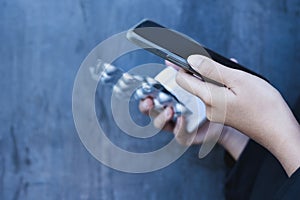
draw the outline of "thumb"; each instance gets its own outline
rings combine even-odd
[[[209,58],[205,56],[199,55],[190,55],[187,60],[191,67],[200,74],[205,77],[212,80],[225,85],[227,86],[230,85],[230,80],[231,82],[234,73],[236,73],[234,70],[221,64],[216,62]]]

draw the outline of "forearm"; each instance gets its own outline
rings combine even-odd
[[[289,176],[291,176],[300,166],[300,127],[298,123],[295,118],[293,118],[286,122],[285,123],[282,129],[278,129],[277,133],[273,135],[277,136],[272,139],[272,143],[268,144],[268,147],[267,147],[280,162],[288,175]]]
[[[269,150],[279,161],[285,170],[288,176],[291,176],[300,166],[300,126],[296,120],[290,120],[283,128],[285,129],[277,129],[275,132],[274,137],[270,138],[267,143],[261,144]],[[249,140],[248,137],[237,130],[230,127],[225,127],[226,129],[219,140],[219,144],[223,146],[228,153],[236,160],[238,159],[245,148]]]
[[[256,127],[249,127],[251,128],[245,126],[245,130],[241,126],[240,130],[244,133],[248,135],[267,149],[277,158],[285,170],[289,177],[300,167],[300,129],[299,124],[292,113],[288,106],[284,100],[281,96],[274,96],[274,99],[276,99],[271,106],[273,109],[269,108],[264,111],[262,108],[262,115],[264,115],[263,112],[267,112],[268,116],[257,118],[261,121],[256,123]]]

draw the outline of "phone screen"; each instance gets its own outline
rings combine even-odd
[[[150,21],[144,21],[144,22],[138,25],[133,31],[140,36],[145,39],[155,44],[160,47],[169,51],[177,55],[186,60],[190,55],[195,54],[199,54],[208,56],[208,54],[202,46],[183,35],[174,31],[168,29],[154,22]]]
[[[149,20],[144,20],[136,26],[130,30],[144,40],[148,41],[156,46],[150,45],[147,46],[139,44],[138,43],[140,39],[136,38],[131,38],[131,40],[149,51],[150,51],[180,66],[194,74],[200,75],[192,69],[186,61],[189,56],[195,54],[199,54],[208,57],[217,62],[225,66],[235,69],[241,70],[259,77],[267,81],[265,78],[260,75],[225,57],[201,45],[195,41],[182,34],[172,30],[168,29],[161,25]]]

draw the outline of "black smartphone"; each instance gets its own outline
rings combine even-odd
[[[188,64],[187,60],[188,56],[195,54],[199,54],[208,57],[221,64],[228,67],[235,69],[241,70],[246,72],[257,76],[265,80],[265,78],[258,74],[238,64],[203,46],[194,40],[180,33],[173,30],[167,28],[157,23],[147,19],[144,19],[132,28],[127,32],[127,39],[144,49],[145,49],[175,64],[189,72],[198,76],[203,77],[198,73]]]

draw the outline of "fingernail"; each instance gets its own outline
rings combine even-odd
[[[165,116],[166,118],[170,118],[172,114],[172,112],[170,108],[166,108],[165,112]]]
[[[190,56],[189,56],[187,60],[188,62],[191,66],[192,67],[199,67],[203,61],[205,59],[201,57],[203,56],[197,55],[192,55]]]
[[[238,61],[234,58],[230,58],[230,60],[236,63],[238,63]]]

